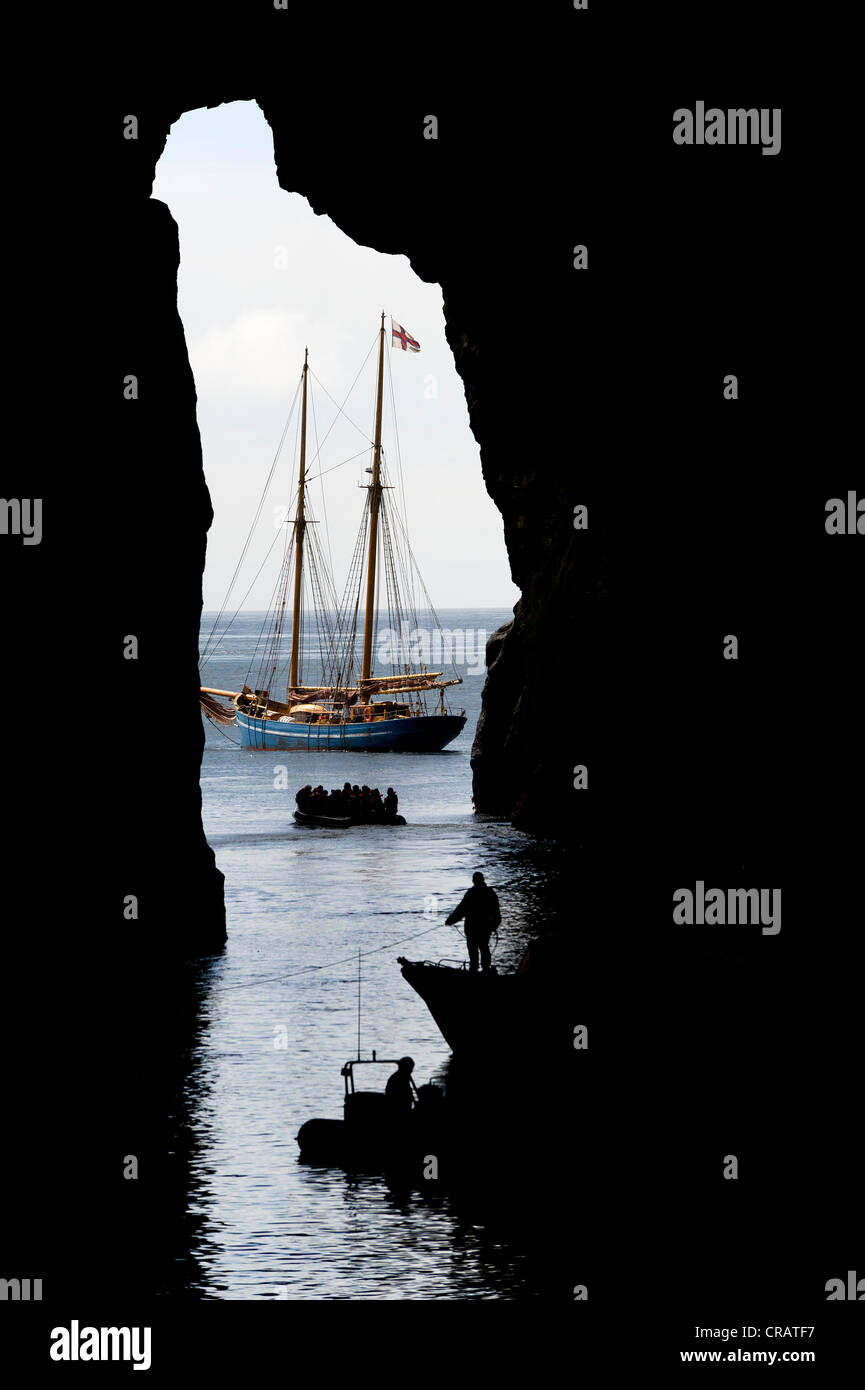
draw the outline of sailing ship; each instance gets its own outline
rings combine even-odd
[[[261,652],[255,677],[250,670],[240,692],[200,686],[202,712],[217,723],[236,724],[244,747],[267,750],[441,751],[460,734],[466,723],[465,711],[451,712],[444,692],[462,680],[455,670],[449,678],[413,658],[412,635],[418,633],[418,585],[434,627],[442,632],[411,550],[405,526],[386,494],[396,487],[388,480],[387,461],[382,448],[385,325],[383,312],[379,334],[374,436],[364,510],[342,602],[337,601],[327,562],[309,509],[307,466],[308,350],[304,355],[296,512],[275,595],[259,644]],[[390,654],[390,675],[373,670],[373,642],[379,627],[378,589],[384,576],[393,649]],[[305,579],[315,606],[319,677],[313,684],[303,684]],[[293,592],[290,653],[284,700],[272,694],[279,670],[292,568]],[[363,592],[363,628],[358,661],[358,626]],[[230,698],[233,708],[220,703]]]

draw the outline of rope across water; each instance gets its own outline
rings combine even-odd
[[[214,992],[224,992],[253,987],[259,984],[276,983],[302,973],[309,973],[334,967],[344,964],[357,962],[358,955],[363,958],[421,938],[445,927],[445,923],[440,922],[420,932],[388,942],[384,945],[334,960],[306,966],[274,976],[260,977],[235,985],[214,985]]]

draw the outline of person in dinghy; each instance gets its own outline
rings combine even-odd
[[[314,788],[309,784],[297,791],[295,819],[300,823],[344,828],[361,824],[373,824],[405,826],[405,818],[398,814],[398,798],[393,788],[389,788],[386,797],[382,798],[379,788],[359,787],[346,781],[342,788],[333,789],[329,792],[321,786]]]

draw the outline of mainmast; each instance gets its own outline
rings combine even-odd
[[[302,591],[302,573],[305,526],[305,472],[306,450],[308,349],[306,349],[303,370],[302,412],[298,497],[294,527],[295,537],[295,561],[291,656],[288,686],[289,692],[297,687]]]
[[[383,383],[384,343],[385,330],[384,325],[385,315],[382,311],[381,320],[374,450],[370,500],[369,537],[361,681],[369,680],[371,672],[371,660],[374,617],[378,519],[381,497],[380,472]],[[369,703],[370,696],[366,693],[362,698],[364,703]]]

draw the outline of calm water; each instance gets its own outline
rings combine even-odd
[[[525,836],[507,825],[481,820],[472,812],[469,758],[484,675],[468,673],[452,704],[465,708],[469,721],[458,741],[442,754],[263,753],[235,747],[236,729],[221,731],[208,722],[201,778],[205,832],[226,880],[228,943],[223,957],[206,969],[204,1019],[187,1096],[196,1141],[194,1215],[200,1222],[194,1253],[205,1279],[194,1286],[201,1296],[225,1299],[440,1299],[513,1297],[529,1293],[522,1254],[452,1209],[450,1200],[391,1194],[384,1180],[299,1165],[295,1135],[306,1118],[341,1116],[341,1067],[357,1048],[357,951],[361,950],[361,1049],[388,1057],[414,1056],[418,1085],[438,1073],[449,1052],[421,1000],[403,980],[395,957],[459,961],[465,956],[464,938],[442,922],[480,868],[501,894],[504,922],[495,959],[500,970],[514,968],[537,924],[541,870]],[[336,787],[345,780],[398,789],[407,828],[302,829],[292,821],[295,790],[308,781]],[[207,684],[234,690],[245,677],[262,615],[241,615],[204,671]],[[440,614],[444,628],[491,632],[512,616],[509,610],[451,611]],[[201,631],[209,633],[214,615],[205,615]],[[382,1086],[390,1068],[376,1075]]]

